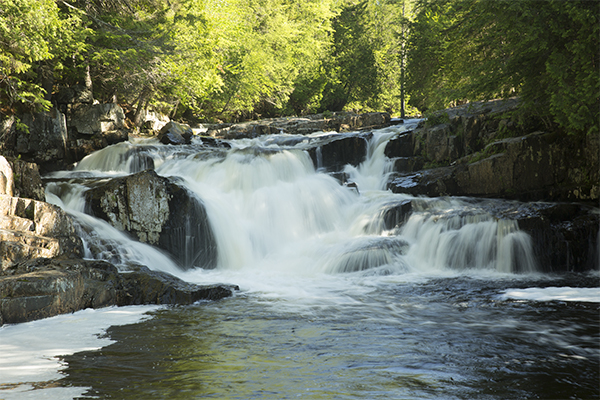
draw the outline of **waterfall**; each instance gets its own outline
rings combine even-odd
[[[278,135],[233,141],[229,150],[210,149],[203,145],[166,146],[150,140],[123,143],[106,148],[83,159],[73,171],[53,174],[48,187],[49,199],[69,211],[78,222],[80,233],[86,243],[87,257],[106,259],[123,266],[134,262],[180,274],[171,257],[148,245],[138,242],[104,222],[87,215],[82,193],[100,181],[130,174],[146,168],[154,168],[157,174],[181,185],[202,203],[216,243],[217,271],[274,271],[280,273],[306,274],[325,273],[329,274],[374,271],[382,274],[414,272],[484,270],[507,273],[536,271],[529,235],[519,230],[515,221],[498,219],[487,212],[485,202],[476,205],[456,199],[421,199],[384,190],[393,164],[383,153],[388,140],[407,128],[397,126],[372,132],[364,162],[355,167],[347,165],[343,172],[359,187],[358,191],[340,184],[336,178],[318,168],[322,161],[320,136]],[[197,231],[200,221],[188,219],[170,233],[169,240],[176,242],[187,263],[198,266],[203,253],[197,248],[204,246]],[[311,146],[316,147],[317,165],[313,164],[307,150]]]

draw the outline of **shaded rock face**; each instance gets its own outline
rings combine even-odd
[[[60,256],[79,257],[83,255],[83,245],[80,238],[76,235],[71,218],[59,207],[43,202],[29,199],[13,197],[0,194],[0,264],[3,270],[21,261],[38,257],[56,257]]]
[[[73,107],[70,112],[67,125],[72,134],[91,135],[122,130],[125,128],[125,116],[123,110],[119,105],[110,103],[104,104],[79,104]]]
[[[0,153],[6,156],[19,157],[26,161],[38,164],[41,171],[45,172],[68,168],[73,163],[92,153],[109,145],[128,140],[128,133],[124,125],[124,115],[122,109],[117,104],[76,104],[68,107],[66,115],[54,108],[47,112],[27,114],[20,117],[22,123],[28,127],[28,131],[22,129],[15,118],[4,121],[0,127]]]
[[[140,241],[156,246],[166,251],[184,268],[199,266],[205,268],[215,268],[217,260],[217,249],[214,235],[205,210],[200,200],[192,196],[187,190],[166,178],[158,176],[152,169],[128,176],[115,179],[89,190],[86,194],[86,201],[92,214],[107,221],[120,230],[128,232]]]
[[[41,165],[53,163],[62,163],[68,154],[69,139],[66,127],[66,119],[64,115],[53,108],[50,112],[27,114],[21,117],[21,123],[28,127],[28,132],[20,127],[17,123],[15,118],[12,118],[3,124],[3,130],[0,135],[4,140],[0,141],[0,152],[5,155],[16,157],[20,155],[26,160]]]
[[[45,192],[37,164],[29,163],[16,159],[10,159],[0,156],[0,194],[5,194],[10,196],[28,198],[43,201],[45,200]]]
[[[535,121],[521,126],[502,113],[511,109],[516,103],[493,102],[486,113],[474,113],[467,108],[452,111],[450,122],[429,127],[421,127],[411,132],[404,133],[390,140],[385,150],[385,155],[394,160],[395,173],[390,176],[389,189],[395,192],[417,195],[439,196],[443,195],[491,197],[513,199],[524,201],[579,201],[597,203],[600,197],[599,137],[593,136],[579,136],[562,133],[541,131]]]
[[[517,219],[520,229],[531,235],[540,271],[545,272],[581,272],[600,269],[600,247],[599,238],[600,216],[596,210],[579,204],[567,203],[528,203],[525,212],[520,214]]]
[[[316,169],[323,169],[329,172],[341,172],[346,164],[357,166],[366,159],[368,142],[372,134],[358,134],[360,135],[344,136],[332,135],[316,146],[308,149],[308,152]]]
[[[24,322],[79,310],[91,307],[96,308],[114,305],[118,306],[148,304],[190,304],[200,300],[216,300],[230,296],[237,287],[225,285],[215,285],[203,286],[187,283],[169,274],[158,271],[152,271],[143,266],[135,267],[133,271],[122,274],[112,265],[104,261],[83,260],[79,259],[74,260],[39,258],[21,263],[3,271],[0,275],[0,324]]]

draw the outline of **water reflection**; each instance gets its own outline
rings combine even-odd
[[[343,304],[321,304],[315,298],[313,307],[287,308],[281,299],[265,299],[253,294],[243,294],[225,301],[158,310],[151,319],[135,325],[110,328],[108,335],[117,342],[97,352],[80,353],[64,358],[68,365],[63,385],[92,386],[87,398],[162,398],[179,399],[202,398],[237,399],[263,398],[360,399],[429,399],[598,398],[597,378],[599,373],[598,328],[598,305],[593,303],[529,302],[497,300],[502,290],[531,282],[486,281],[464,278],[434,280],[420,284],[378,284],[373,291],[347,295],[354,300]]]

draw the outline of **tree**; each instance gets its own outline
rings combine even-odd
[[[81,18],[76,14],[61,11],[53,0],[4,0],[0,9],[0,96],[4,113],[9,113],[10,109],[19,105],[32,110],[47,109],[51,106],[47,96],[52,89],[52,85],[47,85],[45,81],[53,81],[54,69],[61,69],[60,59],[68,55],[75,56],[85,50],[84,40],[88,32],[79,28]]]
[[[599,26],[600,6],[598,2],[583,0],[563,1],[555,0],[490,1],[478,0],[440,1],[420,0],[417,16],[411,27],[411,47],[409,59],[409,81],[413,104],[423,110],[444,108],[458,102],[517,96],[521,98],[523,112],[537,115],[549,124],[555,124],[571,133],[586,132],[591,133],[598,132],[600,79],[598,71],[600,55]]]

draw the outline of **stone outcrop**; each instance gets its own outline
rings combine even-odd
[[[81,239],[76,235],[71,218],[60,207],[40,201],[0,194],[0,266],[4,269],[18,262],[38,257],[57,257],[61,256],[74,257],[81,257],[83,253],[83,245]]]
[[[116,104],[92,104],[87,93],[83,90],[66,93],[58,97],[64,101],[85,101],[81,103],[67,104],[61,103],[50,111],[22,115],[18,118],[12,117],[2,122],[0,129],[0,154],[16,158],[19,157],[26,161],[38,164],[39,168],[44,172],[67,168],[87,155],[109,145],[128,140],[128,131],[125,125],[125,116],[120,106]]]
[[[285,133],[293,135],[300,135],[307,134],[319,131],[330,131],[343,132],[370,129],[376,129],[385,127],[390,125],[391,119],[389,113],[367,113],[363,114],[347,113],[335,113],[331,114],[319,114],[302,117],[298,117],[278,118],[234,124],[222,124],[209,127],[206,135],[226,139],[253,138],[263,135]]]
[[[489,197],[515,199],[525,201],[575,201],[597,203],[600,195],[599,137],[591,135],[585,136],[570,135],[560,132],[540,130],[545,128],[534,120],[518,124],[507,111],[513,110],[517,103],[498,101],[450,110],[444,123],[429,126],[424,125],[413,131],[401,134],[388,142],[385,154],[395,160],[395,173],[391,176],[389,187],[394,192],[417,195],[440,196],[444,195]]]
[[[89,190],[86,194],[86,201],[93,215],[107,221],[120,230],[128,232],[140,241],[156,246],[166,251],[184,268],[199,266],[205,268],[215,268],[217,259],[217,253],[215,239],[203,205],[200,200],[194,197],[182,187],[164,177],[159,176],[151,169],[125,177],[117,178]]]
[[[0,155],[0,194],[5,194],[9,196],[20,197],[43,201],[45,200],[45,192],[37,164],[26,162],[18,159],[10,158],[8,159]]]
[[[0,274],[0,324],[24,322],[79,310],[92,307],[96,308],[114,305],[118,306],[148,304],[190,304],[202,300],[216,300],[230,296],[237,287],[228,285],[213,285],[203,286],[187,283],[167,273],[150,270],[146,267],[140,266],[127,273],[121,273],[112,264],[102,261],[74,259],[74,260],[39,258],[20,263],[5,270]]]

